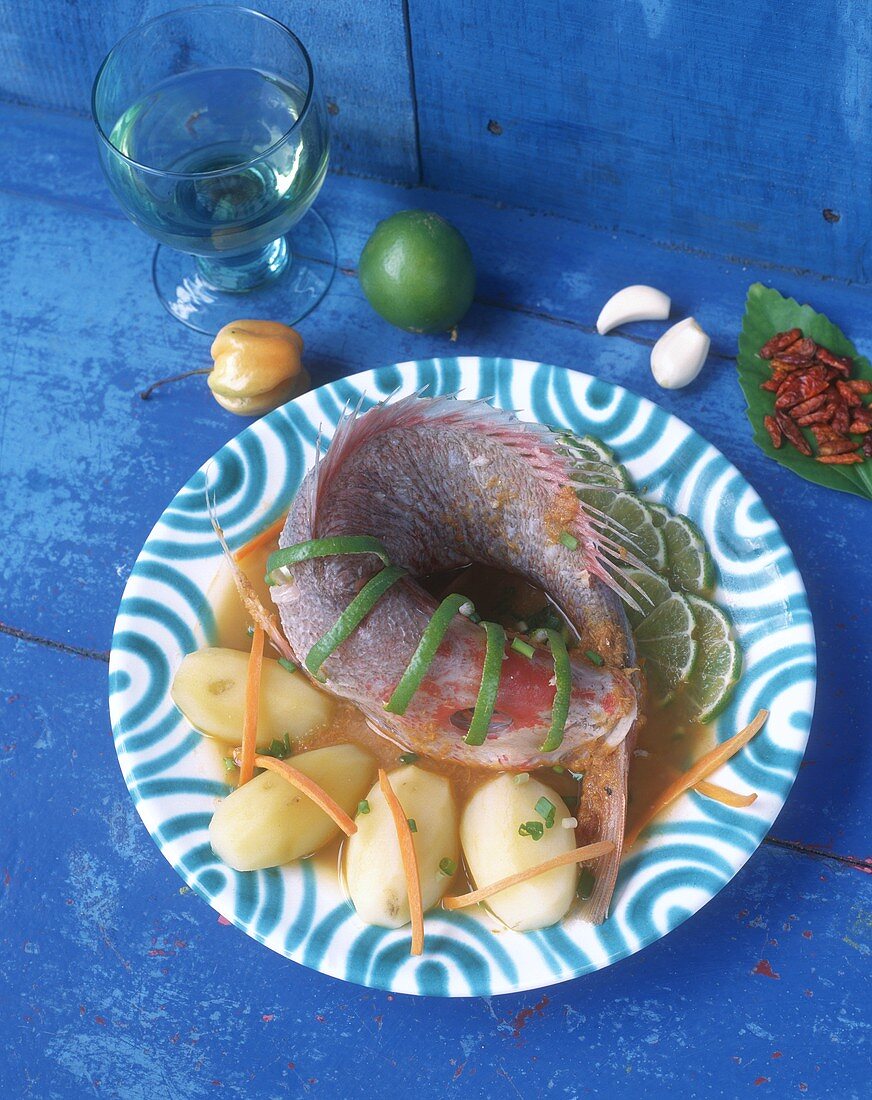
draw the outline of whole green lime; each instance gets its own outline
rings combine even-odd
[[[419,210],[405,210],[397,213],[378,224],[364,247],[359,264],[359,281],[369,302],[382,317],[399,328],[416,333],[432,333],[453,330],[468,310],[475,293],[475,268],[469,247],[457,229],[437,214]]]

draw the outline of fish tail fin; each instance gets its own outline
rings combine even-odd
[[[627,738],[607,756],[592,760],[581,766],[584,771],[581,806],[588,805],[588,810],[580,815],[577,836],[579,845],[599,840],[609,840],[615,845],[611,854],[600,859],[596,865],[594,887],[590,897],[580,903],[577,913],[582,920],[599,925],[607,918],[622,858],[626,813],[627,782],[633,738]]]

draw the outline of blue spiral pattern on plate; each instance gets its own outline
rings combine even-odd
[[[815,638],[802,581],[780,531],[752,488],[718,451],[686,425],[646,400],[596,378],[546,365],[498,358],[443,358],[395,365],[331,383],[292,402],[249,427],[217,453],[175,497],[150,535],[130,576],[118,614],[110,662],[110,708],[119,763],[139,813],[162,852],[190,886],[228,919],[272,950],[348,981],[395,991],[444,996],[490,995],[542,986],[602,968],[664,935],[710,900],[752,855],[785,801],[802,759],[811,721],[815,686]],[[716,599],[729,609],[745,653],[743,681],[717,724],[717,737],[725,740],[763,705],[772,712],[765,730],[725,768],[724,783],[760,794],[752,808],[737,810],[688,793],[663,814],[624,860],[609,920],[598,929],[571,918],[556,927],[527,935],[501,932],[486,911],[427,914],[425,956],[409,958],[409,932],[363,926],[341,893],[335,875],[308,860],[279,870],[238,873],[221,864],[210,850],[207,827],[217,799],[229,792],[217,760],[174,708],[169,695],[172,675],[185,653],[209,642],[215,630],[206,592],[221,559],[204,502],[207,479],[220,503],[221,520],[232,546],[241,546],[286,509],[314,456],[318,434],[328,440],[343,409],[363,399],[364,408],[393,394],[398,397],[424,389],[427,393],[485,397],[525,418],[596,435],[613,448],[645,494],[688,516],[704,531],[720,571]]]

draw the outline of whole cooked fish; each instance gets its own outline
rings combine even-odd
[[[390,587],[350,637],[324,662],[325,689],[356,704],[378,731],[405,748],[434,759],[509,771],[559,764],[585,773],[579,821],[580,839],[611,839],[616,853],[598,869],[596,887],[584,915],[595,922],[604,919],[617,874],[624,825],[627,769],[642,708],[631,634],[601,551],[608,538],[580,503],[570,480],[571,470],[552,433],[478,401],[411,397],[342,419],[325,457],[309,472],[295,500],[279,541],[282,548],[315,538],[366,534],[379,538],[393,563],[407,569],[409,575]],[[413,577],[466,565],[472,561],[515,572],[543,590],[563,612],[582,640],[581,650],[595,649],[606,661],[600,668],[572,653],[572,692],[563,741],[557,751],[542,753],[555,693],[554,664],[550,652],[538,648],[531,659],[508,648],[493,716],[485,743],[474,748],[463,741],[480,688],[486,632],[467,617],[456,615],[422,683],[403,715],[388,713],[384,706],[404,672],[438,604]],[[324,635],[382,564],[375,555],[344,555],[297,563],[271,592],[292,650],[301,658]],[[579,544],[572,550],[559,540],[568,531]]]

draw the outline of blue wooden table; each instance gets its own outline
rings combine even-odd
[[[530,994],[449,1002],[425,1001],[348,986],[277,958],[216,917],[169,869],[138,820],[115,761],[106,706],[107,651],[119,596],[138,549],[166,503],[194,469],[243,426],[214,403],[201,377],[164,389],[144,403],[137,393],[154,379],[208,363],[208,342],[164,315],[148,281],[152,244],[120,214],[99,176],[88,121],[35,106],[0,106],[0,324],[5,352],[0,379],[0,593],[0,908],[2,1043],[0,1096],[200,1099],[215,1096],[606,1096],[867,1096],[869,1087],[872,867],[868,805],[872,790],[872,603],[869,579],[872,505],[812,486],[771,463],[752,444],[733,361],[746,287],[757,278],[826,312],[871,354],[872,312],[868,288],[844,280],[721,260],[710,251],[656,244],[706,230],[673,220],[669,233],[613,232],[480,199],[345,175],[330,176],[318,204],[336,234],[341,269],[325,302],[301,324],[308,367],[316,383],[385,363],[446,353],[511,355],[581,368],[656,400],[714,442],[757,488],[793,548],[808,589],[819,645],[819,695],[808,753],[792,794],[772,833],[742,872],[699,914],[637,956],[587,978]],[[470,241],[480,274],[478,295],[456,345],[391,329],[365,303],[354,268],[374,222],[410,205],[434,209],[453,220]],[[654,325],[598,338],[592,323],[609,293],[630,282],[650,282],[671,292],[678,314],[694,313],[714,341],[701,379],[686,391],[660,392],[647,369]],[[378,174],[414,184],[416,155],[437,157],[432,118],[422,117],[419,153],[406,109],[382,105],[381,125],[393,127],[397,142],[379,150]],[[421,51],[418,72],[431,113],[442,107]],[[786,249],[779,262],[806,264],[807,239]],[[501,172],[524,153],[508,136]],[[354,149],[339,142],[339,162],[357,171]],[[512,126],[495,112],[486,142]],[[431,182],[444,187],[451,160],[441,159]],[[823,271],[851,277],[841,258]],[[416,2],[411,19],[437,19]],[[33,103],[24,86],[6,97]],[[493,193],[467,178],[461,190]]]

